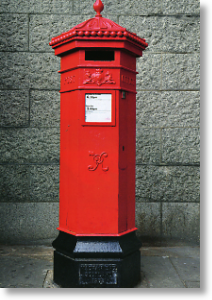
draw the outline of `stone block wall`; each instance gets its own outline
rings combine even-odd
[[[199,184],[200,144],[199,130],[200,90],[200,7],[199,0],[138,0],[104,0],[105,8],[103,16],[109,18],[146,39],[149,45],[142,58],[137,59],[138,74],[137,79],[137,122],[136,217],[136,224],[138,228],[138,235],[153,237],[199,239]],[[93,6],[94,0],[1,0],[0,11],[1,30],[0,35],[0,68],[1,72],[0,83],[0,242],[20,243],[54,238],[57,234],[59,191],[59,126],[60,122],[59,83],[59,59],[48,44],[51,38],[85,20],[94,16]]]

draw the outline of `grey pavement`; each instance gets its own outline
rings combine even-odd
[[[172,246],[161,247],[151,246],[144,246],[140,249],[141,253],[141,273],[142,281],[134,288],[200,288],[200,248],[196,245],[177,245]],[[52,279],[53,271],[53,248],[48,246],[37,246],[33,245],[29,246],[18,245],[12,246],[0,245],[0,288],[60,288],[54,284]]]

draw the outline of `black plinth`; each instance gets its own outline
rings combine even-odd
[[[78,237],[62,232],[60,232],[57,238],[52,244],[55,249],[54,254],[54,282],[62,287],[67,288],[126,288],[133,287],[140,282],[140,253],[139,249],[141,245],[134,232],[118,237]]]

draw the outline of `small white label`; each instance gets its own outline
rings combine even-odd
[[[112,108],[111,110],[112,102],[112,95],[110,94],[85,94],[85,122],[111,122],[112,116],[111,117]]]

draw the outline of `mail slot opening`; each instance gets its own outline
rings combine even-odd
[[[85,51],[85,60],[100,61],[114,61],[114,51],[110,51],[94,50],[89,50],[91,51],[87,50],[89,51]]]

